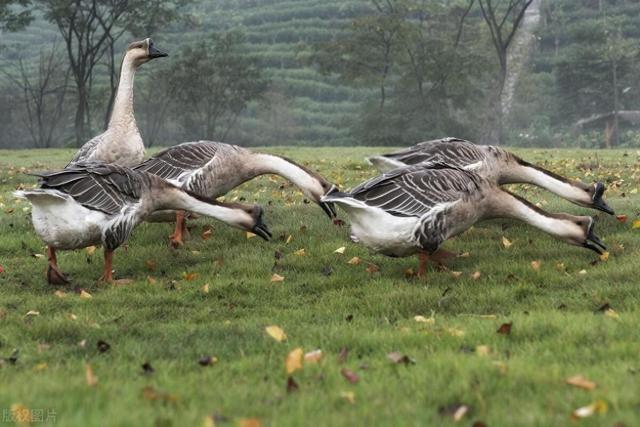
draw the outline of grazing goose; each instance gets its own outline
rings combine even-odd
[[[33,206],[32,221],[37,234],[49,245],[49,262],[47,277],[50,284],[69,283],[57,267],[56,249],[67,250],[102,244],[104,248],[104,267],[103,280],[112,282],[112,259],[114,250],[128,240],[134,228],[150,213],[159,209],[182,209],[215,218],[237,228],[251,231],[267,240],[271,235],[262,220],[262,209],[258,206],[219,203],[183,190],[154,175],[110,164],[89,163],[72,165],[61,171],[36,174],[40,179],[40,189],[20,191],[13,193],[18,197],[28,199]]]
[[[369,158],[368,160],[382,172],[409,165],[416,165],[425,161],[445,163],[454,166],[473,171],[499,185],[517,183],[527,183],[539,186],[580,206],[597,209],[610,214],[614,214],[613,210],[608,206],[602,198],[605,189],[604,184],[600,182],[588,185],[576,180],[570,180],[537,166],[527,162],[515,155],[499,147],[493,146],[477,145],[465,140],[454,138],[445,138],[420,143],[412,147],[393,153]]]
[[[243,183],[263,174],[277,174],[292,182],[308,197],[318,204],[331,218],[335,217],[335,210],[332,204],[322,202],[321,197],[335,187],[318,174],[288,159],[275,155],[256,152],[234,145],[209,141],[181,143],[162,151],[134,168],[159,176],[180,187],[206,197],[215,198],[221,196]],[[170,237],[174,246],[182,245],[182,237],[185,227],[184,212],[178,212],[175,217],[176,221],[175,233]]]
[[[423,275],[428,255],[435,253],[444,241],[461,233],[477,222],[486,219],[503,217],[519,219],[544,231],[570,244],[585,247],[600,253],[606,248],[593,232],[594,219],[590,217],[548,213],[475,173],[443,164],[431,163],[428,168],[421,165],[396,169],[365,182],[346,193],[335,191],[323,197],[322,201],[336,203],[346,211],[351,221],[351,238],[378,252],[390,256],[405,256],[420,253],[419,275]]]
[[[141,65],[153,59],[168,56],[168,54],[157,49],[151,39],[147,39],[129,44],[122,63],[118,87],[107,130],[84,144],[75,155],[70,164],[91,161],[98,161],[130,167],[138,164],[144,160],[144,145],[134,117],[133,104],[133,88],[135,71]]]

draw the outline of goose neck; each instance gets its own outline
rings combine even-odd
[[[109,128],[125,125],[135,124],[133,109],[133,87],[136,68],[133,59],[126,54],[122,63],[118,86],[109,123]]]

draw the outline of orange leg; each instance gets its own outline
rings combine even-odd
[[[57,259],[55,250],[52,246],[48,246],[47,251],[48,257],[47,280],[49,284],[56,285],[62,285],[70,283],[65,276],[59,269],[57,265]]]
[[[104,263],[103,274],[101,279],[106,282],[109,283],[113,282],[113,277],[112,273],[113,267],[112,263],[113,261],[113,252],[106,249],[104,249]]]
[[[417,274],[418,277],[422,277],[426,275],[426,271],[427,261],[429,260],[429,256],[428,254],[424,252],[420,252],[419,255],[419,266]]]
[[[438,265],[442,266],[444,265],[446,260],[457,257],[457,254],[443,249],[440,249],[434,253],[429,256],[429,260],[430,260],[438,264]]]
[[[183,240],[183,236],[185,233],[186,228],[185,215],[185,211],[176,211],[176,223],[174,233],[170,237],[170,245],[176,248],[184,244]]]

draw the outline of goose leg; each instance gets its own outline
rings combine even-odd
[[[441,266],[443,266],[444,265],[446,260],[457,257],[457,254],[453,252],[447,251],[443,249],[439,249],[438,251],[434,253],[429,256],[429,259],[434,262]]]
[[[48,266],[46,274],[48,283],[52,285],[62,285],[70,283],[65,276],[58,268],[57,263],[57,259],[56,255],[55,250],[51,245],[47,247],[48,262]]]
[[[185,232],[186,227],[185,218],[185,211],[176,211],[176,223],[174,233],[170,237],[170,245],[176,248],[184,245],[183,239],[183,235]]]
[[[113,282],[113,264],[112,266],[113,258],[113,252],[106,249],[104,249],[104,261],[103,274],[100,280],[109,283]]]
[[[417,277],[424,277],[426,274],[426,270],[427,262],[429,259],[429,255],[425,252],[419,252],[419,267],[417,273]]]

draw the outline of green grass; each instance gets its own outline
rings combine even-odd
[[[640,153],[632,151],[519,151],[523,156],[572,177],[607,180],[609,204],[628,217],[626,224],[598,214],[597,232],[610,247],[610,258],[603,263],[591,252],[563,244],[531,228],[509,220],[483,223],[445,245],[449,250],[470,252],[468,256],[451,261],[449,269],[463,273],[457,278],[447,271],[430,270],[425,280],[405,279],[404,270],[416,266],[416,259],[388,259],[349,242],[347,228],[334,227],[318,208],[303,203],[300,194],[281,180],[262,177],[227,195],[264,204],[275,239],[268,243],[205,219],[190,222],[191,238],[181,251],[167,248],[168,224],[144,224],[137,228],[128,248],[119,248],[114,261],[116,276],[135,279],[132,285],[114,287],[96,283],[101,267],[100,250],[89,256],[85,250],[61,253],[58,260],[73,282],[59,299],[45,282],[45,270],[44,248],[32,229],[27,204],[15,201],[9,193],[19,185],[32,185],[35,180],[19,171],[60,167],[71,157],[71,151],[0,151],[0,291],[0,356],[7,358],[15,347],[21,350],[17,362],[0,366],[0,410],[19,403],[30,409],[54,410],[58,426],[201,426],[207,414],[227,417],[216,425],[243,425],[242,419],[257,418],[266,426],[454,425],[451,415],[439,414],[439,407],[465,403],[472,408],[458,425],[470,425],[479,419],[491,426],[569,426],[571,411],[600,399],[607,403],[607,413],[579,421],[584,426],[638,425],[640,402],[638,247],[640,232],[630,227],[639,214]],[[285,148],[271,150],[306,162],[347,188],[374,174],[362,158],[380,149],[352,148],[329,149]],[[292,374],[300,389],[288,394],[284,358],[295,347],[324,351],[323,361]],[[519,187],[515,190],[552,211],[586,212],[534,188]],[[565,385],[565,378],[580,373],[598,384],[592,392]],[[289,339],[279,344],[264,332],[268,324],[283,327]],[[414,365],[393,365],[386,356],[396,350],[415,359]],[[176,397],[151,401],[143,395],[146,386]],[[98,379],[96,387],[87,386],[84,363],[89,363]],[[214,366],[201,367],[197,360],[207,354],[220,359]],[[350,385],[339,372],[350,368],[361,380]],[[607,301],[619,318],[593,312]],[[514,322],[510,336],[495,333],[504,322]],[[413,317],[434,315],[435,323],[417,323]],[[200,235],[207,226],[213,227],[213,236],[205,242]],[[149,361],[156,373],[143,375],[141,365]],[[100,339],[112,346],[102,354],[95,347]],[[338,355],[344,346],[350,350],[346,362],[339,362]],[[364,260],[357,267],[346,262],[356,255]],[[380,272],[366,272],[367,262],[380,266]],[[270,283],[273,272],[285,277],[284,282]],[[500,243],[503,235],[514,244],[506,250]],[[474,349],[487,345],[491,353],[483,356]],[[79,298],[80,288],[93,295],[91,299]],[[347,246],[344,255],[333,253],[340,246]],[[303,257],[292,254],[303,247],[307,255]],[[534,259],[542,262],[539,270],[532,269]],[[352,391],[354,404],[343,396]],[[584,172],[597,161],[600,168]],[[276,261],[276,250],[285,255]]]

